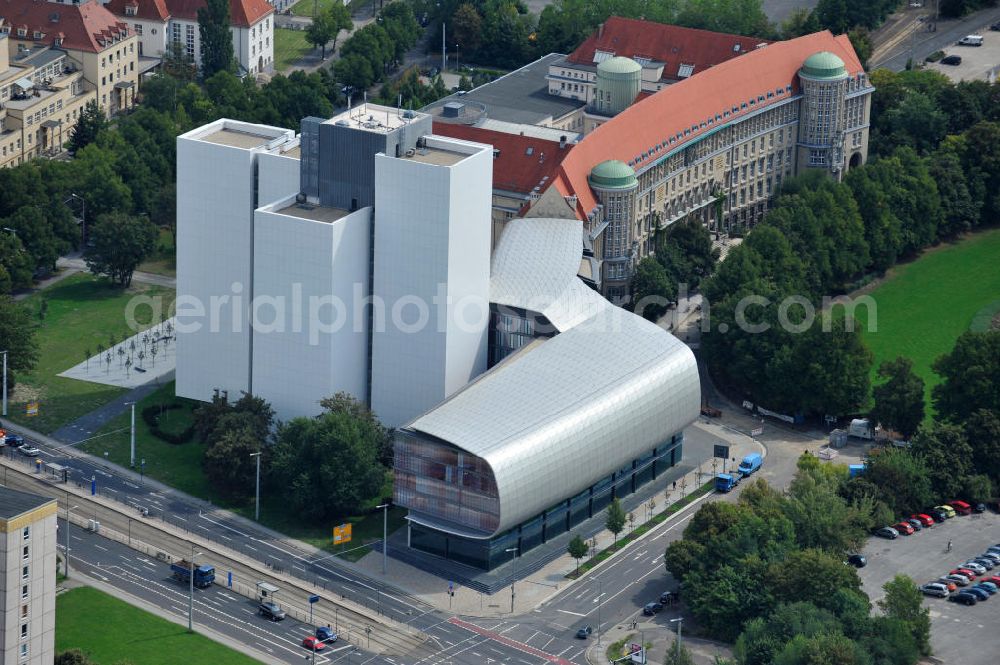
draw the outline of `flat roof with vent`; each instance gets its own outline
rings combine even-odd
[[[223,128],[200,138],[201,140],[216,144],[249,149],[260,147],[266,145],[272,138],[248,132]]]
[[[214,144],[248,150],[265,149],[276,147],[294,138],[295,133],[291,130],[227,119],[221,119],[207,125],[197,128],[177,138],[201,141]]]
[[[417,148],[412,155],[407,153],[404,158],[423,163],[433,164],[440,166],[449,166],[457,163],[469,155],[459,152],[433,147],[425,147],[423,148]]]
[[[280,214],[319,222],[332,223],[348,215],[350,211],[341,208],[337,208],[309,203],[299,203],[294,201],[283,208],[274,211]]]
[[[385,134],[404,126],[426,115],[416,111],[395,108],[369,103],[362,103],[327,120],[322,124],[332,124],[372,132]]]

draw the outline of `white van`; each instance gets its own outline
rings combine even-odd
[[[978,35],[969,35],[964,37],[960,40],[958,42],[959,45],[970,46],[982,46],[983,42],[983,37]]]

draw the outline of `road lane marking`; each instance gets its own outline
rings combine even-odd
[[[588,615],[587,614],[575,612],[563,609],[557,609],[556,611],[563,613],[581,617],[585,617]]]

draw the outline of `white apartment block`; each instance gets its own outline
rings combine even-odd
[[[304,118],[300,137],[287,130],[221,119],[178,138],[178,300],[177,395],[206,401],[221,390],[235,400],[242,390],[268,399],[281,419],[319,414],[319,400],[344,390],[370,405],[385,425],[401,425],[447,397],[486,369],[488,317],[492,152],[489,146],[432,135],[429,115],[366,104],[329,119]],[[202,326],[188,327],[197,318]]]
[[[55,500],[0,486],[0,611],[0,665],[52,665],[54,658],[57,516],[57,504]]]

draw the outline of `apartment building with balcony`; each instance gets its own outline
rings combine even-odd
[[[69,138],[76,121],[87,103],[95,99],[97,92],[83,79],[83,72],[73,66],[67,52],[53,47],[42,47],[16,52],[12,59],[7,46],[8,37],[0,33],[0,168],[18,165],[29,159],[58,153]]]

